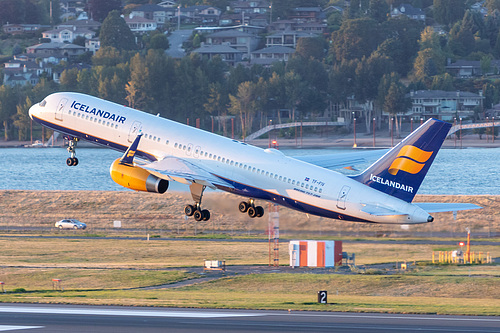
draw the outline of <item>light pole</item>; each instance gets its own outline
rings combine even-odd
[[[376,143],[375,138],[376,122],[376,118],[373,118],[373,147],[375,147]]]
[[[391,118],[390,128],[391,130],[391,147],[393,147],[393,122],[394,118]]]
[[[411,132],[413,132],[413,118],[410,119],[411,125]]]
[[[271,2],[269,7],[270,9],[270,19],[269,23],[271,26],[272,20],[272,2]]]
[[[494,117],[492,117],[492,143],[494,143],[495,136],[494,131],[494,125],[495,127],[494,122]]]
[[[486,126],[485,136],[486,134],[487,142],[489,142],[489,137],[487,132],[487,128]],[[486,124],[488,127],[489,121],[489,117],[486,117]]]
[[[353,148],[356,148],[357,147],[356,140],[356,119],[354,115],[355,115],[353,111],[353,121],[354,137],[354,143]]]
[[[180,30],[180,10],[181,6],[179,4],[178,9],[178,30]]]
[[[462,150],[462,118],[460,118],[460,147]]]
[[[456,131],[454,134],[454,146],[456,149]],[[456,116],[454,119],[454,126],[456,126]]]

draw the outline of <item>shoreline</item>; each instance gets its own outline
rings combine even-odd
[[[398,144],[405,137],[391,139],[390,137],[375,137],[375,146],[373,143],[373,137],[368,135],[361,135],[356,138],[356,145],[352,136],[331,136],[327,137],[311,136],[295,139],[277,138],[277,144],[276,148],[299,149],[332,149],[336,148],[347,149],[388,149]],[[456,149],[479,148],[500,148],[500,139],[490,140],[482,139],[465,136],[462,141],[448,138],[443,142],[442,149]],[[47,147],[28,147],[33,143],[30,141],[22,141],[14,140],[8,141],[0,140],[0,148],[59,148],[65,146],[61,144]],[[244,142],[262,148],[268,148],[270,141],[267,137],[266,139],[257,139]],[[101,148],[99,146],[89,142],[82,141],[78,143],[80,148]]]

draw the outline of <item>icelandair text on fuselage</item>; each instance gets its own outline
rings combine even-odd
[[[411,193],[413,193],[413,187],[402,184],[394,181],[390,181],[381,177],[371,174],[370,177],[370,181],[376,182],[385,185],[393,187],[397,189],[401,189],[402,190]]]
[[[89,106],[75,101],[71,104],[71,108],[84,112],[98,116],[103,118],[106,119],[115,121],[119,123],[123,123],[126,119],[126,117],[121,116],[113,114],[109,112],[94,108],[92,108]]]

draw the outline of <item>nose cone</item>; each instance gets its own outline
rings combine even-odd
[[[38,116],[39,110],[38,112],[39,108],[38,104],[39,103],[35,104],[29,109],[29,115],[32,120],[34,120],[34,116]]]

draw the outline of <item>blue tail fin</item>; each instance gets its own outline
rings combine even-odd
[[[378,160],[359,175],[351,177],[354,179],[366,185],[403,200],[407,202],[411,202],[417,192],[437,153],[445,139],[451,127],[451,124],[435,119],[430,119],[422,125]]]

